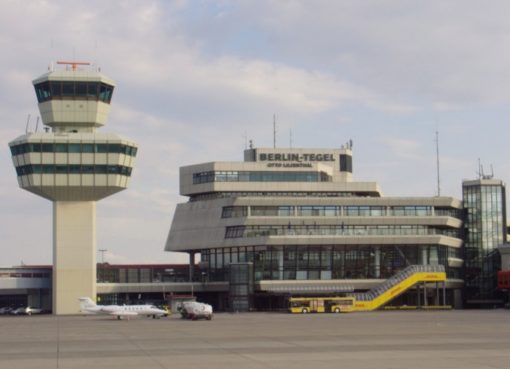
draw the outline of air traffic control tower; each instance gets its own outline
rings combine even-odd
[[[79,297],[88,296],[96,298],[96,201],[125,189],[129,182],[137,151],[137,144],[114,133],[97,133],[96,129],[106,124],[115,83],[112,80],[91,67],[89,63],[71,62],[59,62],[61,70],[51,70],[33,81],[44,128],[44,132],[28,132],[9,143],[20,187],[53,202],[53,313],[58,315],[79,313]]]

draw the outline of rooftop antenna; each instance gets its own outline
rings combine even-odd
[[[276,148],[276,114],[273,114],[273,147]]]
[[[289,141],[290,145],[291,150],[293,146],[293,141],[292,130],[290,127],[289,137],[290,143]]]
[[[78,65],[89,65],[92,63],[88,62],[87,62],[69,61],[57,61],[57,64],[62,65],[71,65],[72,71],[76,71]]]
[[[52,61],[49,66],[48,69],[49,72],[53,72],[54,70],[54,68],[53,61]],[[52,54],[54,51],[53,47],[54,47],[53,37],[50,41],[50,46]]]
[[[245,150],[248,149],[248,141],[247,136],[247,132],[245,129],[243,137],[244,138],[244,142]]]
[[[98,44],[97,40],[98,39],[94,40],[94,50],[93,63],[93,65],[94,63],[97,68],[98,63],[97,58],[97,48]]]
[[[480,158],[478,158],[478,178],[481,179],[483,175],[483,169],[482,167]]]
[[[439,197],[441,192],[440,191],[440,167],[439,148],[439,133],[437,129],[436,130],[435,134],[436,140],[435,139],[436,145],[436,159],[437,179],[437,196]]]
[[[28,133],[28,129],[31,116],[29,113],[27,118],[26,125],[25,133]]]
[[[249,142],[249,148],[252,149],[253,149],[254,145],[253,147],[253,140],[250,139]]]
[[[35,132],[39,131],[38,130],[38,126],[40,117],[38,115],[36,121],[36,125]]]

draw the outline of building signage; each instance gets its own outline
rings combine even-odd
[[[307,153],[300,154],[296,153],[259,153],[259,161],[267,161],[286,162],[290,161],[299,163],[308,162],[335,162],[334,154]]]

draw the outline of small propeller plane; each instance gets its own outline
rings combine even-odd
[[[126,317],[128,320],[132,316],[144,315],[153,317],[153,319],[159,318],[163,316],[167,316],[169,312],[152,305],[97,305],[90,297],[79,297],[81,312],[88,314],[99,314],[116,316],[119,321],[122,317]]]

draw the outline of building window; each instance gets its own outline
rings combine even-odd
[[[21,176],[33,174],[90,174],[119,174],[125,176],[130,177],[132,172],[132,168],[118,165],[71,165],[36,164],[32,165],[27,165],[16,167],[17,176]]]
[[[322,172],[294,172],[252,171],[208,171],[206,172],[193,173],[193,184],[209,183],[214,182],[323,182],[332,180],[330,176]]]
[[[109,153],[122,154],[135,157],[137,153],[137,148],[129,145],[112,143],[108,144],[80,143],[58,143],[25,143],[11,146],[11,154],[14,156],[29,153],[55,153],[53,152],[60,153]]]
[[[247,206],[228,206],[222,208],[222,218],[229,218],[246,217],[248,212],[247,210]]]
[[[37,98],[39,103],[55,99],[83,99],[101,101],[110,104],[114,87],[104,83],[96,82],[74,81],[45,81],[34,86]]]

